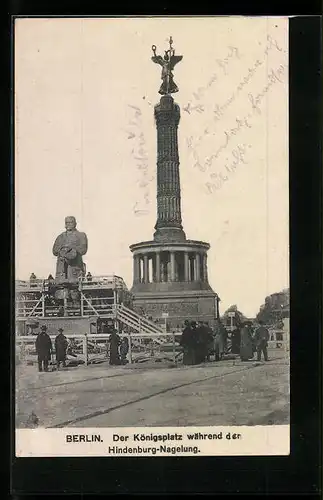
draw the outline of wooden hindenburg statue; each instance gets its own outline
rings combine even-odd
[[[170,49],[166,50],[164,56],[156,55],[156,46],[154,45],[152,46],[153,54],[152,61],[162,66],[162,72],[161,74],[162,84],[159,90],[159,94],[165,95],[177,92],[179,90],[176,84],[173,79],[173,75],[172,71],[177,63],[182,60],[183,56],[176,56],[175,51],[172,46],[173,41],[171,36],[169,40]]]
[[[76,219],[72,216],[65,217],[65,225],[66,231],[60,234],[56,239],[53,248],[53,254],[57,257],[56,274],[56,281],[59,282],[69,281],[70,282],[79,280],[77,279],[84,274],[84,265],[82,256],[86,254],[88,247],[88,243],[86,234],[77,230],[76,227]]]

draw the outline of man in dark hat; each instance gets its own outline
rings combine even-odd
[[[196,359],[197,363],[201,363],[205,361],[208,353],[209,336],[208,331],[203,321],[199,321],[198,324],[196,331],[197,338],[196,355]]]
[[[36,275],[32,272],[29,279],[30,281],[30,286],[32,287],[36,286],[37,282],[36,279],[37,281]]]
[[[204,326],[206,330],[206,339],[207,343],[206,360],[209,361],[210,361],[210,356],[213,351],[214,351],[214,346],[213,331],[208,322],[204,322]]]
[[[59,334],[56,336],[55,341],[56,363],[57,361],[57,370],[59,370],[60,366],[60,362],[64,368],[66,365],[66,352],[68,344],[67,338],[64,336],[63,332],[63,328],[59,328],[58,330]]]
[[[255,343],[257,354],[257,361],[261,361],[261,354],[263,353],[265,362],[266,361],[268,361],[268,353],[267,349],[269,338],[269,334],[268,330],[264,325],[262,320],[258,320],[259,326],[256,330],[253,339]]]
[[[38,370],[39,372],[43,371],[43,367],[47,373],[52,350],[52,343],[50,338],[47,333],[47,329],[46,325],[42,325],[41,330],[36,339],[35,345],[38,358]]]
[[[195,320],[191,321],[191,329],[192,333],[191,338],[191,346],[192,360],[192,364],[198,364],[201,362],[200,355],[200,349],[198,333],[197,324]]]
[[[180,342],[179,342],[183,350],[183,364],[186,365],[192,365],[194,357],[192,337],[192,331],[189,320],[185,320],[184,324],[184,328],[181,337]]]
[[[120,337],[119,336],[115,330],[113,328],[112,332],[109,337],[109,364],[112,365],[119,365],[120,363],[120,359],[119,348],[121,341]]]
[[[221,361],[225,353],[227,334],[227,332],[220,318],[217,318],[215,325],[214,332],[214,351],[215,361]]]
[[[55,281],[52,275],[53,274],[49,274],[48,279],[47,277],[48,291],[48,299],[50,299],[49,302],[53,301],[52,300],[52,295],[54,294],[53,292]]]
[[[232,332],[231,337],[231,353],[234,354],[240,354],[241,336],[241,331],[239,323]]]
[[[252,359],[254,355],[253,348],[253,342],[252,335],[251,326],[249,321],[245,321],[242,325],[241,333],[240,346],[240,357],[241,361],[248,361]]]
[[[121,340],[120,349],[119,347],[120,355],[120,360],[121,364],[125,364],[128,362],[127,359],[127,355],[129,351],[129,341],[127,337],[123,337]]]

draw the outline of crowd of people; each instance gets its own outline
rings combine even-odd
[[[246,321],[235,328],[231,334],[231,345],[229,350],[228,343],[228,332],[220,319],[218,319],[213,330],[209,326],[208,322],[185,321],[183,332],[180,340],[180,344],[183,350],[183,364],[188,365],[194,365],[210,360],[211,355],[214,355],[214,361],[220,361],[226,354],[235,354],[240,355],[241,361],[248,361],[253,359],[256,351],[257,355],[257,361],[261,360],[262,354],[265,361],[268,361],[268,354],[267,349],[269,337],[269,330],[264,326],[262,321],[258,321],[258,326],[254,329],[251,321]]]
[[[239,355],[242,362],[254,359],[255,351],[259,362],[263,354],[264,361],[268,361],[267,347],[269,338],[269,331],[260,320],[255,329],[250,321],[246,321],[233,330],[230,337],[230,347],[228,341],[228,332],[220,319],[218,319],[213,330],[207,322],[185,321],[184,328],[179,343],[183,351],[183,365],[195,365],[211,360],[212,354],[215,361],[219,361],[229,354]],[[129,350],[129,341],[127,337],[120,337],[114,329],[109,336],[107,347],[107,355],[110,365],[119,365],[126,364]],[[48,371],[49,365],[53,351],[52,341],[48,334],[46,325],[42,325],[35,343],[39,371]],[[56,366],[58,371],[61,365],[65,368],[69,342],[60,327],[54,341],[55,347]]]

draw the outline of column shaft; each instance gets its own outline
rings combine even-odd
[[[195,256],[196,268],[196,281],[199,281],[201,279],[200,266],[200,254],[197,252]]]
[[[133,282],[136,283],[137,283],[137,270],[136,261],[136,257],[134,254],[133,259]]]
[[[134,279],[134,283],[139,283],[140,281],[140,258],[138,255],[134,255],[133,260],[133,269]]]
[[[144,262],[144,272],[143,281],[144,283],[148,283],[149,281],[149,273],[148,260],[148,256],[147,254],[143,256]]]
[[[171,96],[163,96],[157,106],[155,106],[155,115],[157,131],[157,220],[156,227],[164,227],[168,225],[175,227],[182,228],[181,223],[180,193],[179,170],[178,140],[177,135],[177,129],[180,118],[180,109]]]
[[[161,270],[160,255],[160,251],[156,252],[155,266],[156,266],[155,270],[156,282],[160,282],[161,280]]]
[[[203,261],[202,259],[203,266],[202,264],[203,274],[203,281],[207,282],[208,281],[207,276],[207,255],[205,252],[202,257]]]
[[[198,253],[196,253],[194,257],[193,263],[194,265],[194,281],[199,281],[200,279],[200,254]]]
[[[188,252],[184,252],[184,279],[185,281],[189,281],[189,259]]]
[[[169,280],[174,281],[175,281],[175,254],[174,252],[170,252],[170,262],[171,270],[170,268],[171,279]]]

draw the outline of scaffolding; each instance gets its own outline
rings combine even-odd
[[[149,334],[164,333],[164,328],[132,310],[132,297],[123,279],[115,274],[110,276],[80,277],[76,283],[67,282],[63,284],[49,279],[38,279],[16,282],[16,315],[17,333],[25,336],[27,327],[32,328],[45,319],[48,321],[58,319],[74,322],[81,319],[89,320],[94,327],[94,333],[108,333],[107,325],[112,325],[118,332],[123,331],[143,332]]]
[[[119,303],[131,303],[131,296],[122,278],[114,275],[112,276],[100,276],[89,279],[85,277],[80,277],[77,283],[56,284],[54,280],[33,280],[23,282],[19,280],[16,284],[16,316],[17,320],[28,318],[36,317],[40,318],[61,316],[66,318],[71,316],[86,317],[93,315],[104,315],[111,316],[113,307]],[[57,298],[57,291],[61,291],[59,298]]]

